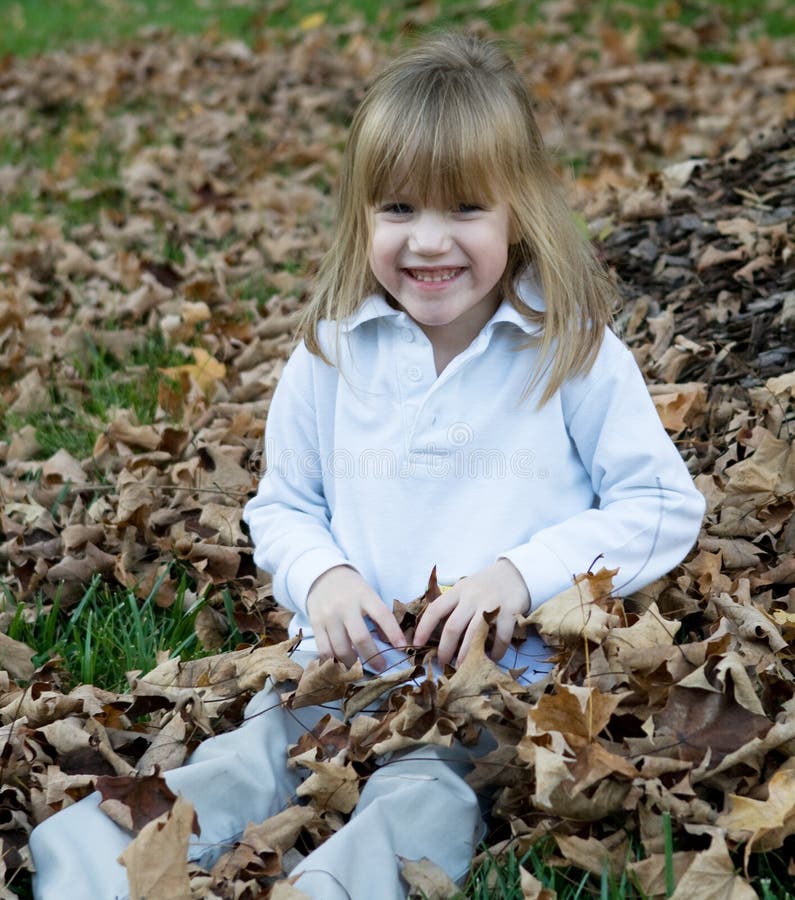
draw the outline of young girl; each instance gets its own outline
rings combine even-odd
[[[535,123],[528,94],[514,66],[495,44],[449,34],[429,41],[399,58],[376,79],[354,117],[341,180],[339,222],[302,327],[302,341],[287,364],[273,399],[266,429],[266,473],[245,511],[259,566],[273,573],[274,597],[293,612],[292,634],[302,633],[301,660],[333,657],[350,665],[358,657],[372,670],[384,669],[407,643],[391,607],[422,594],[433,566],[448,590],[428,607],[413,636],[420,646],[439,633],[438,663],[458,663],[465,657],[483,612],[497,612],[490,653],[505,666],[529,666],[525,678],[548,668],[546,647],[533,635],[518,650],[509,645],[516,617],[552,598],[595,562],[617,569],[622,593],[636,592],[681,561],[697,535],[704,504],[658,418],[633,357],[608,328],[611,288],[569,212]],[[369,779],[351,821],[296,869],[298,890],[325,900],[401,897],[398,858],[430,857],[456,879],[465,873],[480,826],[477,806],[456,753],[426,747],[393,760]],[[252,701],[240,731],[204,742],[189,765],[168,775],[170,785],[195,803],[202,831],[194,856],[284,806],[297,783],[285,760],[292,724],[264,691]],[[125,892],[124,870],[113,861],[129,839],[96,811],[96,799],[89,798],[40,825],[33,836],[38,898],[112,897]],[[90,830],[90,852],[81,852],[73,836]]]

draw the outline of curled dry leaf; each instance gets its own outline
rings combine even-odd
[[[359,798],[359,776],[351,764],[319,761],[313,759],[299,758],[301,764],[313,773],[298,787],[296,792],[299,797],[311,798],[316,807],[321,810],[333,810],[348,814],[353,811]]]
[[[311,896],[301,891],[297,885],[300,881],[300,878],[295,881],[289,880],[282,880],[275,883],[272,888],[270,895],[270,900],[311,900]]]
[[[14,640],[7,635],[0,632],[0,668],[5,669],[13,679],[26,680],[31,678],[35,670],[32,660],[34,655],[33,650],[22,642]]]
[[[610,628],[620,624],[619,618],[602,607],[608,600],[612,587],[612,578],[618,571],[603,569],[594,575],[588,574],[578,576],[571,587],[544,603],[520,620],[520,624],[535,626],[546,641],[554,646],[560,646],[586,640],[599,643],[606,637]]]
[[[522,853],[545,833],[620,848],[616,823],[637,830],[648,853],[659,852],[660,809],[669,809],[683,867],[678,897],[749,897],[753,890],[735,874],[723,838],[702,849],[726,795],[749,801],[723,807],[753,827],[730,830],[732,849],[755,851],[790,829],[783,761],[795,753],[793,682],[795,503],[793,328],[795,324],[793,130],[779,86],[793,81],[790,45],[726,26],[718,6],[688,29],[664,22],[659,60],[638,58],[640,28],[621,33],[588,14],[574,35],[563,4],[545,3],[542,30],[516,34],[521,69],[534,86],[540,129],[553,145],[577,147],[584,161],[571,188],[623,297],[616,323],[648,379],[662,417],[709,504],[704,527],[690,561],[622,605],[585,575],[556,614],[553,600],[533,612],[533,622],[558,649],[556,670],[533,688],[497,672],[479,645],[459,670],[367,685],[361,673],[311,672],[300,703],[335,695],[353,717],[349,724],[329,721],[304,741],[315,762],[366,778],[378,753],[426,742],[472,746],[483,736],[496,745],[469,778],[496,797],[494,815]],[[0,636],[18,609],[25,622],[78,601],[91,574],[145,597],[160,574],[176,567],[219,612],[227,594],[236,620],[271,642],[283,640],[287,620],[256,575],[237,513],[257,482],[266,410],[289,353],[312,271],[328,245],[331,198],[347,121],[365,86],[393,51],[370,35],[318,23],[274,41],[265,30],[261,50],[212,39],[148,35],[146,41],[3,61],[0,144],[31,144],[25,164],[0,167],[0,189],[7,214],[0,232],[0,406],[13,411],[0,438],[0,567],[7,600],[0,614]],[[71,691],[56,661],[31,674],[28,652],[6,641],[0,680],[0,742],[9,828],[4,828],[0,867],[26,867],[29,826],[83,795],[95,776],[178,762],[196,740],[239,724],[248,696],[272,678],[286,693],[302,675],[285,646],[259,657],[246,650],[205,663],[166,662],[119,694]],[[124,408],[80,419],[95,445],[52,454],[40,410],[86,410],[97,358],[108,360],[107,388],[143,384],[140,360],[163,344],[189,360],[160,362],[158,406],[148,422]],[[283,848],[268,850],[265,831],[251,832],[249,849],[224,861],[224,890],[237,897],[268,891]],[[302,850],[323,840],[346,820],[321,791],[307,799]],[[36,134],[60,145],[50,169],[37,168]],[[715,67],[682,53],[697,39],[727,61]],[[61,199],[93,212],[76,224],[59,216]],[[97,152],[117,169],[116,177],[97,181]],[[173,602],[179,581],[163,581],[157,603]],[[48,217],[13,211],[33,195]],[[298,895],[300,886],[278,881],[270,896]],[[524,894],[543,896],[528,874],[522,873]],[[179,861],[170,897],[185,888]],[[222,893],[208,874],[201,891]],[[407,603],[401,614],[416,616],[422,605]],[[443,589],[429,584],[425,604]],[[151,133],[174,137],[151,146]]]
[[[520,888],[523,900],[555,900],[557,895],[553,890],[545,888],[539,880],[524,868],[520,868]]]
[[[423,900],[449,900],[460,893],[459,888],[440,867],[424,856],[421,860],[408,860],[400,856],[401,876],[408,886],[408,897]]]
[[[742,605],[725,592],[712,600],[722,616],[725,616],[737,629],[740,636],[749,640],[765,640],[770,646],[773,651],[779,651],[788,647],[788,643],[782,636],[779,628],[762,612],[752,607]]]
[[[756,891],[740,876],[735,873],[735,869],[722,835],[714,834],[709,848],[696,854],[683,876],[678,880],[675,891],[671,896],[673,900],[759,900]]]
[[[746,840],[746,862],[751,850],[763,851],[778,849],[787,837],[795,832],[795,764],[789,759],[772,776],[767,784],[768,797],[762,800],[730,794],[731,809],[719,817],[716,823],[724,828],[733,840]]]
[[[634,880],[640,887],[645,897],[650,898],[664,898],[668,895],[666,880],[667,857],[662,853],[655,853],[645,859],[629,863],[627,868]],[[671,857],[675,884],[679,884],[684,874],[692,864],[696,856],[696,851],[686,851],[684,852],[674,852]]]
[[[603,843],[595,838],[584,839],[576,836],[557,835],[555,839],[559,850],[567,862],[600,877],[606,865],[611,873],[621,872],[626,861],[626,848],[623,844],[610,850]]]
[[[377,677],[370,677],[362,679],[361,683],[350,683],[346,688],[344,696],[343,713],[346,719],[350,719],[357,714],[367,709],[375,700],[391,691],[395,687],[408,681],[417,680],[425,673],[421,666],[415,666],[410,668],[387,673]]]
[[[188,801],[179,796],[171,809],[147,824],[121,855],[119,861],[127,868],[130,894],[130,900],[190,900],[192,895],[187,865],[187,854],[191,832],[195,833],[195,811]]]
[[[153,774],[109,777],[103,776],[96,779],[96,788],[103,796],[99,806],[111,819],[126,830],[136,833],[140,832],[147,824],[171,811],[178,797],[170,789],[163,778],[156,769]],[[194,816],[191,826],[192,833],[199,834],[198,821]]]
[[[349,685],[363,679],[364,671],[361,662],[357,660],[353,667],[347,667],[339,661],[329,659],[324,661],[316,660],[311,661],[302,672],[296,689],[289,699],[289,705],[296,709],[306,706],[314,706],[340,699],[345,696]]]

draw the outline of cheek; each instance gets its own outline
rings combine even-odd
[[[381,258],[379,252],[379,246],[375,243],[371,243],[368,261],[372,273],[378,277],[382,267],[380,263]]]
[[[490,242],[481,245],[489,248],[488,256],[489,262],[489,268],[492,273],[497,272],[501,275],[507,264],[509,253],[509,243],[506,236],[492,234]]]
[[[395,256],[395,249],[389,239],[389,235],[385,234],[380,230],[376,229],[371,237],[369,257],[370,268],[377,277],[382,277],[391,270],[394,264]]]

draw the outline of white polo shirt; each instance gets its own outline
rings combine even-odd
[[[570,379],[542,409],[536,409],[543,382],[524,400],[520,399],[536,361],[536,350],[515,348],[537,329],[505,300],[472,343],[437,376],[430,340],[407,314],[377,295],[367,297],[355,315],[340,324],[339,366],[328,365],[299,345],[288,362],[272,399],[265,436],[266,472],[243,514],[254,541],[256,565],[272,573],[276,601],[295,612],[290,632],[303,631],[308,649],[314,646],[306,605],[308,591],[317,578],[334,565],[351,564],[391,608],[394,598],[406,602],[422,594],[435,564],[439,583],[452,583],[506,556],[524,576],[534,608],[567,587],[594,563],[620,569],[615,582],[623,595],[638,590],[680,563],[696,539],[705,503],[660,421],[633,356],[612,332],[607,331],[595,364],[586,376]],[[329,359],[337,359],[336,326],[324,321],[319,335]],[[532,307],[542,310],[544,301],[523,282],[522,297]]]

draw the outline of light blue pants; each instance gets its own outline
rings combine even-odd
[[[462,778],[470,768],[464,748],[425,747],[395,756],[368,778],[350,822],[298,865],[291,875],[301,875],[295,886],[311,897],[326,900],[398,900],[407,894],[400,878],[398,856],[408,859],[430,858],[457,881],[467,873],[475,846],[482,836],[482,823],[476,796]],[[249,822],[260,822],[283,809],[294,795],[302,776],[287,766],[287,747],[330,709],[314,707],[289,713],[282,710],[277,693],[265,688],[249,702],[244,723],[235,731],[208,739],[199,746],[186,765],[164,774],[170,788],[194,804],[202,834],[191,838],[189,857],[207,866],[232,846]],[[98,809],[100,795],[95,793],[47,819],[32,832],[30,844],[35,866],[34,897],[38,900],[111,900],[129,897],[126,869],[116,861],[132,838]]]

